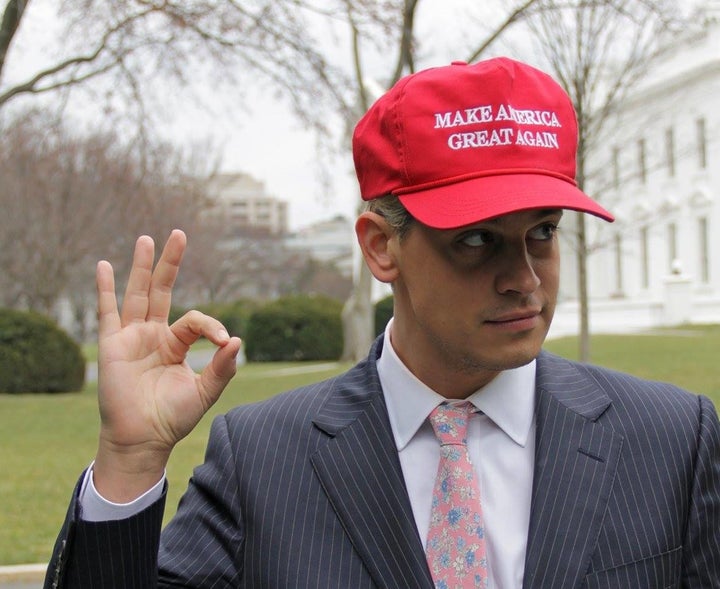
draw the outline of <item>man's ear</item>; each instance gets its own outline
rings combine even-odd
[[[381,215],[373,212],[364,212],[358,218],[355,225],[356,234],[364,259],[375,278],[384,283],[391,283],[397,278],[398,272],[395,255],[398,238],[396,232]]]

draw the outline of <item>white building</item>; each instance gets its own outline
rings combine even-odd
[[[704,24],[702,31],[677,37],[654,65],[649,75],[623,102],[619,120],[608,129],[603,152],[593,156],[590,167],[603,170],[602,178],[587,186],[589,194],[601,194],[602,203],[615,214],[617,221],[610,226],[594,219],[589,220],[589,230],[600,247],[588,258],[591,332],[618,332],[685,323],[720,323],[720,84],[720,2],[705,2],[699,17]],[[573,253],[565,252],[560,301],[553,326],[553,336],[577,332],[578,316]],[[598,188],[601,184],[612,188],[605,190]]]
[[[268,233],[272,235],[281,235],[287,233],[288,227],[288,204],[267,194],[264,183],[247,174],[241,173],[218,174],[212,178],[208,187],[209,196],[214,199],[223,211],[228,226],[231,230],[252,229]]]
[[[309,225],[300,229],[286,239],[286,246],[291,249],[307,251],[316,260],[326,263],[331,263],[345,276],[353,276],[353,244],[355,240],[354,226],[351,220],[343,216],[337,216],[332,218]]]

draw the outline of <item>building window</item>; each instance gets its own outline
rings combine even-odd
[[[678,257],[677,246],[677,227],[676,223],[669,223],[668,226],[668,232],[667,236],[668,242],[668,258],[669,271],[672,273],[674,270],[674,264]]]
[[[647,227],[643,227],[640,232],[641,262],[641,284],[643,289],[649,289],[649,232]]]
[[[697,142],[698,152],[698,164],[701,169],[707,169],[707,148],[706,125],[705,118],[701,118],[696,121]]]
[[[616,296],[622,296],[623,292],[623,287],[622,244],[622,237],[620,233],[616,233],[614,237],[615,263],[615,292]]]
[[[637,143],[638,167],[638,173],[641,184],[645,184],[647,179],[646,154],[646,143],[644,139],[639,139]]]
[[[709,248],[709,238],[708,221],[707,217],[701,217],[698,221],[700,255],[700,279],[702,283],[706,284],[710,282],[710,271]]]
[[[672,128],[667,128],[665,138],[666,158],[666,162],[669,177],[674,177],[676,172],[675,163],[675,143],[674,132]]]

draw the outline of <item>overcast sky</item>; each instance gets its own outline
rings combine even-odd
[[[167,130],[175,142],[189,142],[210,136],[214,144],[222,148],[222,170],[229,172],[246,172],[265,183],[268,194],[289,202],[291,228],[297,228],[339,214],[352,217],[357,207],[358,195],[350,154],[333,165],[334,186],[331,194],[326,194],[318,180],[314,140],[311,134],[304,131],[287,106],[269,92],[257,88],[249,91],[241,103],[232,96],[206,97],[202,108],[169,101]],[[455,59],[463,59],[483,35],[481,27],[489,28],[506,14],[506,7],[482,16],[479,11],[488,11],[493,2],[479,3],[475,0],[422,0],[416,18],[416,30],[419,41],[417,65],[423,67],[446,64]],[[56,59],[51,44],[46,43],[59,28],[55,0],[32,0],[12,49],[6,73],[8,81],[26,79],[38,64]],[[531,52],[526,49],[518,30],[510,42],[514,45],[495,45],[488,55],[506,54],[522,59],[531,59]],[[377,76],[388,76],[390,66],[386,59],[377,66]],[[227,107],[241,113],[229,122],[222,114]],[[496,6],[505,6],[507,2],[496,0]],[[373,75],[371,62],[369,74]]]
[[[290,203],[290,227],[297,228],[338,214],[353,217],[356,210],[359,196],[350,154],[334,163],[334,184],[332,194],[326,194],[318,178],[314,140],[311,134],[304,130],[285,104],[268,92],[259,91],[255,94],[249,93],[245,102],[248,113],[229,128],[220,117],[196,112],[191,121],[185,123],[186,137],[198,136],[208,129],[214,129],[213,134],[224,146],[223,170],[228,171],[244,171],[264,182],[270,194]],[[469,26],[468,14],[472,12],[477,15],[477,3],[472,0],[423,0],[417,13],[416,29],[421,40],[421,55],[418,66],[425,67],[444,64],[467,55],[473,39],[464,33],[462,25]],[[377,75],[388,76],[389,64],[385,61],[377,66]],[[508,53],[509,49],[498,47],[496,52]],[[368,69],[372,76],[372,62]]]

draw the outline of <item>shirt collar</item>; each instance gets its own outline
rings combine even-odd
[[[391,320],[386,327],[383,348],[377,364],[377,368],[390,419],[391,426],[398,451],[405,448],[434,408],[446,399],[417,379],[398,357],[392,346],[390,338]],[[486,415],[516,443],[524,447],[527,443],[534,419],[535,397],[535,377],[536,363],[534,359],[527,365],[503,371],[488,384],[471,395],[468,400]]]

